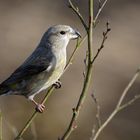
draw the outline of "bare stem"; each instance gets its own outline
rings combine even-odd
[[[131,80],[128,85],[124,90],[122,95],[121,96],[119,101],[116,107],[117,108],[119,108],[123,101],[125,97],[128,92],[128,91],[131,87],[139,75],[140,71],[140,69],[139,67],[137,71]]]
[[[131,99],[131,100],[124,104],[119,107],[119,110],[122,110],[133,104],[136,100],[140,99],[140,95],[135,95],[134,98]]]
[[[98,18],[102,11],[108,0],[104,0],[103,4],[101,6],[101,2],[99,0],[99,8],[97,13],[93,21],[93,26],[96,26],[96,21],[97,23]]]
[[[101,124],[100,111],[100,106],[98,101],[94,94],[94,93],[90,96],[92,96],[94,103],[95,101],[96,109],[96,118],[98,126],[98,128],[100,128],[102,123]]]
[[[118,112],[125,108],[129,106],[133,103],[138,99],[140,99],[140,95],[135,96],[135,97],[123,105],[121,105],[129,90],[132,86],[138,77],[140,73],[140,69],[138,69],[136,73],[134,75],[129,83],[126,87],[121,96],[116,107],[111,114],[107,119],[101,126],[97,131],[93,139],[93,140],[97,140],[97,139],[100,134],[109,123],[115,116]]]
[[[100,53],[103,48],[104,48],[104,44],[107,38],[108,33],[111,31],[111,28],[109,28],[109,22],[107,22],[106,25],[106,30],[107,31],[103,32],[103,39],[99,48],[98,49],[98,50],[92,61],[93,64]]]
[[[71,0],[69,0],[69,7],[72,8],[72,9],[77,15],[81,21],[81,22],[83,25],[86,31],[87,32],[88,32],[88,28],[85,21],[84,20],[80,12],[79,11],[78,7],[75,7]]]
[[[79,38],[77,41],[76,47],[74,49],[65,67],[65,72],[72,63],[74,58],[74,56],[80,47],[81,45],[82,47],[82,45],[86,39],[87,36],[86,35],[82,38],[83,39],[79,41]]]
[[[86,76],[84,82],[84,83],[81,94],[79,98],[78,102],[76,106],[73,110],[73,113],[72,118],[69,125],[61,139],[62,140],[67,140],[72,132],[73,132],[76,127],[76,121],[79,115],[81,107],[84,102],[89,88],[92,72],[92,62],[91,64],[92,56],[92,39],[93,31],[92,33],[93,27],[93,23],[92,25],[93,17],[93,0],[89,0],[89,25],[88,29],[89,27],[88,34],[88,62]]]

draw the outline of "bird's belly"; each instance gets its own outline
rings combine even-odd
[[[33,78],[32,79],[30,82],[32,82],[28,85],[30,85],[29,88],[30,92],[29,93],[31,94],[28,94],[28,98],[30,96],[34,96],[42,91],[46,89],[56,82],[61,76],[63,74],[66,63],[66,55],[65,51],[63,52],[62,50],[60,54],[59,52],[56,57],[57,58],[55,64],[55,65],[51,70],[47,70],[37,75]]]
[[[58,82],[58,80],[61,76],[63,74],[66,63],[65,59],[63,59],[58,63],[56,63],[56,65],[52,72],[51,71],[51,75],[50,73],[49,75],[47,71],[44,71],[44,73],[43,78],[44,76],[43,81],[45,82],[41,83],[40,88],[37,92],[38,93],[46,89],[56,82],[57,80]]]

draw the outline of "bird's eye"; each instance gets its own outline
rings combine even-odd
[[[60,34],[63,35],[67,32],[64,31],[60,31]]]

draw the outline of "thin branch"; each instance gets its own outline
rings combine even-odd
[[[116,107],[117,108],[119,108],[123,101],[125,97],[128,92],[128,91],[131,87],[139,75],[140,71],[140,68],[138,68],[137,72],[135,74],[132,79],[129,83],[127,87],[124,89],[123,94],[122,94],[118,103]]]
[[[66,64],[64,72],[65,72],[72,63],[74,58],[74,56],[80,47],[81,45],[82,47],[82,45],[86,39],[87,36],[85,35],[79,42],[79,38],[77,41],[76,47],[74,49],[68,61],[67,60],[67,64]]]
[[[96,21],[97,23],[98,18],[102,11],[108,0],[104,0],[103,4],[101,6],[101,4],[100,0],[99,1],[99,8],[97,13],[93,21],[93,26],[96,26]]]
[[[83,25],[86,31],[87,32],[88,32],[88,28],[85,21],[84,20],[80,12],[79,11],[78,7],[75,7],[71,0],[69,0],[69,7],[72,8],[73,12],[74,11],[81,21],[81,22]]]
[[[89,30],[87,34],[88,34],[88,62],[90,66],[91,64],[91,62],[93,58],[92,59],[93,55],[92,53],[93,51],[92,52],[93,44],[93,38],[92,40],[93,36],[93,23],[92,22],[94,17],[92,16],[94,15],[93,11],[94,5],[93,0],[89,0],[89,26],[88,24],[89,28],[88,26]]]
[[[92,134],[90,138],[90,140],[94,140],[93,139],[96,133],[96,125],[93,125],[92,131],[91,135]]]
[[[120,110],[122,110],[133,104],[136,100],[140,99],[140,95],[135,95],[134,98],[133,98],[126,103],[120,106],[119,109]]]
[[[89,0],[89,27],[88,27],[89,29],[87,35],[88,33],[88,62],[86,76],[84,82],[83,88],[77,104],[75,108],[73,110],[73,114],[70,122],[69,125],[64,134],[61,139],[60,137],[59,139],[62,140],[67,140],[72,132],[76,129],[74,128],[78,128],[74,126],[76,126],[76,121],[79,115],[81,107],[84,102],[89,88],[92,72],[92,67],[91,60],[93,59],[92,56],[92,42],[93,44],[92,40],[93,32],[92,33],[93,27],[93,23],[92,25],[93,17],[93,0]]]
[[[100,106],[98,101],[94,94],[90,95],[92,96],[94,103],[95,101],[96,107],[96,118],[98,126],[98,128],[100,128],[102,123],[101,124],[100,111]]]
[[[103,39],[99,48],[98,49],[98,50],[92,61],[93,64],[100,53],[103,48],[104,48],[104,44],[107,38],[108,33],[111,31],[111,28],[109,28],[109,22],[107,22],[106,25],[106,30],[107,31],[103,32]]]
[[[97,131],[93,139],[93,140],[97,140],[97,139],[99,135],[109,123],[115,116],[115,115],[123,109],[129,106],[133,103],[138,99],[140,99],[140,95],[135,96],[135,97],[123,105],[121,106],[122,101],[123,101],[127,94],[129,90],[132,86],[138,77],[140,73],[140,68],[138,68],[138,69],[127,86],[126,87],[121,96],[116,107],[108,118],[101,126]]]

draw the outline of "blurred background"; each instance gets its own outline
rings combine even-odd
[[[96,110],[94,102],[91,97],[91,94],[94,93],[98,99],[101,107],[101,118],[103,122],[114,108],[122,92],[140,64],[140,15],[140,0],[109,0],[103,11],[99,19],[100,22],[94,32],[94,46],[93,50],[95,54],[102,40],[102,33],[105,29],[105,23],[110,20],[111,29],[112,29],[106,42],[104,48],[94,66],[94,72],[91,87],[77,122],[78,127],[72,134],[68,140],[90,140],[92,129],[96,122],[95,113],[96,115]],[[67,0],[11,0],[0,0],[0,83],[4,80],[28,57],[38,44],[42,35],[47,29],[49,27],[56,24],[67,24],[79,30],[84,37],[85,31],[76,15],[67,7],[68,3]],[[86,46],[86,41],[76,54],[76,55],[72,65],[61,78],[62,84],[62,88],[55,91],[49,99],[46,105],[47,111],[38,115],[33,124],[24,135],[24,140],[54,140],[62,136],[68,125],[72,115],[72,109],[76,104],[82,88],[84,64],[83,62],[87,45]],[[115,117],[101,134],[99,140],[140,140],[140,109],[139,111],[140,101],[137,101],[131,106],[121,112]],[[34,105],[21,96],[9,96],[5,97],[0,97],[0,107],[3,117],[3,140],[14,140],[14,135],[10,128],[11,126],[15,127],[19,132],[34,111]],[[77,0],[75,2],[86,20],[88,19],[88,2],[84,0]],[[136,94],[140,94],[140,77],[132,87],[125,101],[129,100]],[[69,57],[75,46],[76,41],[71,41],[68,47],[68,55]],[[36,100],[41,101],[44,94],[36,96]],[[96,14],[98,5],[96,0],[94,13]],[[32,135],[35,130],[36,136]]]

